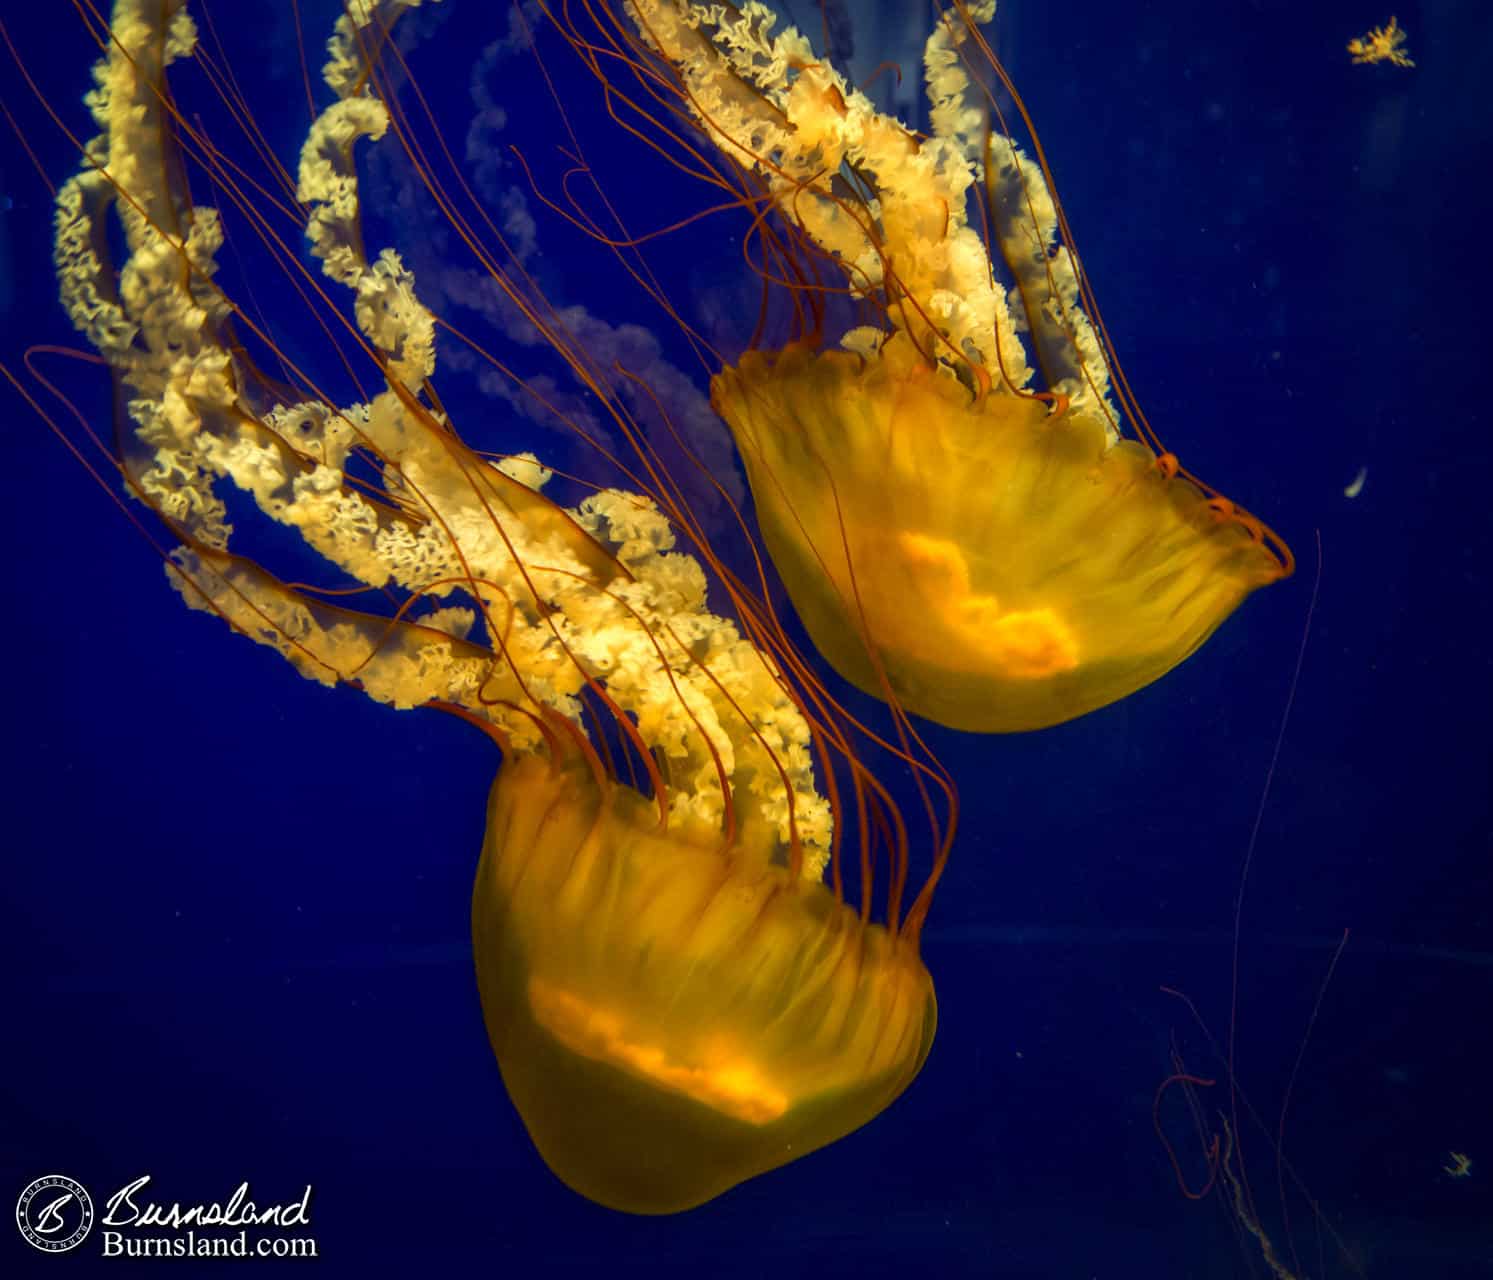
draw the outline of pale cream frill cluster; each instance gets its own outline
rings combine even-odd
[[[738,5],[684,0],[625,0],[642,39],[676,70],[689,110],[722,154],[763,180],[778,210],[839,261],[854,292],[887,298],[885,326],[862,326],[840,336],[841,345],[868,356],[900,332],[951,368],[966,359],[984,368],[996,390],[1028,388],[1034,372],[1018,333],[1030,330],[1043,344],[1052,390],[1114,422],[1107,364],[1093,328],[1079,303],[1079,278],[1072,253],[1058,241],[1058,213],[1040,167],[1010,138],[988,127],[987,102],[975,88],[967,63],[973,25],[992,19],[996,0],[971,0],[946,6],[924,48],[924,77],[932,134],[919,138],[897,119],[882,113],[791,26],[776,32],[777,18],[769,5],[753,0]],[[1013,280],[1007,288],[994,277],[988,245],[969,221],[970,196],[987,180],[996,238]]]
[[[76,325],[113,366],[126,389],[135,438],[125,450],[133,483],[192,540],[176,557],[172,578],[189,604],[216,612],[245,634],[282,652],[303,675],[327,684],[354,679],[370,697],[401,708],[438,700],[460,706],[499,727],[516,751],[536,750],[543,740],[526,709],[549,708],[580,724],[584,672],[599,681],[667,768],[673,816],[684,823],[722,825],[724,772],[741,814],[751,814],[787,842],[791,810],[809,875],[822,874],[831,835],[831,810],[815,786],[808,725],[763,655],[707,606],[705,575],[697,559],[676,550],[670,524],[647,497],[607,490],[565,514],[535,495],[549,474],[529,455],[493,466],[462,445],[419,394],[435,365],[434,324],[396,250],[364,255],[353,145],[385,135],[390,116],[367,86],[363,45],[373,20],[385,26],[421,0],[351,0],[330,41],[324,76],[338,98],[316,121],[301,152],[297,195],[309,213],[307,236],[328,277],[353,291],[356,328],[385,361],[387,389],[366,403],[338,406],[313,397],[259,414],[248,407],[222,327],[235,308],[212,281],[223,232],[214,209],[188,206],[162,144],[164,66],[193,53],[197,33],[182,0],[116,0],[109,53],[98,65],[88,103],[101,131],[88,145],[85,166],[58,192],[55,257],[62,299]],[[391,585],[419,595],[420,606],[398,621],[321,606],[228,551],[232,530],[214,486],[227,478],[344,572],[371,589]],[[375,503],[349,482],[344,468],[355,445],[383,460],[386,500]],[[429,606],[459,587],[482,603],[491,650],[465,641],[477,618],[469,608]],[[112,211],[122,225],[128,258],[116,271],[103,257],[105,221]],[[577,525],[616,559],[589,553]]]

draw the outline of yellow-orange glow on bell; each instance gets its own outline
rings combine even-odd
[[[757,1125],[771,1123],[787,1110],[788,1098],[768,1083],[754,1063],[728,1051],[717,1050],[708,1055],[710,1061],[692,1064],[673,1059],[666,1048],[631,1038],[630,1030],[619,1015],[590,1005],[580,997],[535,979],[529,985],[530,1003],[537,1021],[573,1052],[618,1066],[732,1117]]]

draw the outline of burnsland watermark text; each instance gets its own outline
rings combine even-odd
[[[205,1257],[317,1257],[316,1240],[306,1234],[284,1235],[278,1233],[309,1228],[312,1188],[308,1183],[298,1198],[280,1203],[258,1204],[251,1196],[249,1182],[241,1182],[226,1201],[184,1205],[175,1201],[165,1204],[151,1199],[147,1191],[152,1176],[145,1174],[122,1187],[107,1199],[100,1224],[104,1257],[200,1258]],[[205,1232],[198,1228],[222,1228]]]
[[[17,1206],[17,1224],[26,1240],[40,1251],[56,1253],[76,1249],[96,1224],[101,1251],[105,1258],[317,1258],[317,1240],[310,1235],[312,1188],[308,1183],[296,1198],[262,1203],[253,1198],[248,1180],[241,1182],[225,1200],[195,1203],[158,1199],[152,1193],[152,1176],[144,1173],[109,1195],[95,1221],[92,1198],[82,1184],[61,1174],[35,1179],[22,1193]]]

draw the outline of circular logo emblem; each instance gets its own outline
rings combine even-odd
[[[94,1222],[94,1208],[89,1194],[79,1182],[62,1175],[48,1175],[32,1181],[22,1192],[16,1205],[16,1221],[21,1234],[34,1247],[47,1253],[60,1253],[73,1249],[87,1236]]]

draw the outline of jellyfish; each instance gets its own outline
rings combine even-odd
[[[937,1001],[917,943],[948,839],[920,893],[908,895],[906,829],[884,790],[853,759],[847,728],[742,583],[729,583],[735,620],[709,608],[709,556],[676,545],[694,527],[666,485],[598,489],[569,507],[544,494],[553,474],[531,453],[490,456],[467,445],[435,385],[437,319],[398,250],[366,245],[356,149],[403,127],[384,86],[391,24],[419,0],[350,3],[336,23],[322,76],[333,98],[309,128],[294,179],[274,165],[250,175],[173,103],[167,68],[200,52],[186,0],[117,0],[88,103],[99,130],[56,199],[55,257],[63,306],[114,375],[120,406],[115,462],[126,487],[172,534],[166,573],[185,602],[282,655],[305,679],[354,689],[391,708],[440,707],[481,729],[502,748],[472,900],[472,933],[482,1010],[506,1088],[541,1156],[566,1184],[599,1203],[634,1213],[678,1212],[839,1138],[885,1109],[919,1072],[934,1035]],[[225,222],[218,208],[193,200],[188,177],[208,185],[258,237],[274,283],[294,289],[366,394],[352,399],[265,329],[257,309],[218,282]],[[493,259],[490,276],[624,429],[626,413],[533,284]],[[291,536],[327,585],[288,579],[239,549],[245,522]],[[859,876],[843,874],[839,776],[862,818]],[[873,919],[874,876],[885,854],[884,909]],[[303,230],[309,264],[281,234],[287,225]]]
[[[939,10],[922,58],[931,129],[920,134],[884,112],[761,2],[726,7],[683,0],[633,0],[633,31],[613,23],[598,74],[623,80],[613,66],[630,66],[640,86],[615,88],[634,128],[703,136],[718,161],[709,174],[752,211],[762,276],[792,294],[798,323],[791,341],[754,348],[716,374],[711,393],[743,456],[764,541],[814,645],[841,675],[863,690],[948,727],[981,732],[1025,731],[1065,721],[1129,695],[1189,657],[1251,592],[1292,572],[1290,549],[1258,520],[1186,472],[1154,436],[1116,369],[1039,150],[1030,156],[1008,131],[993,87],[1013,91],[979,27],[994,16],[994,0],[955,0]],[[1136,425],[1124,434],[1117,398]]]

